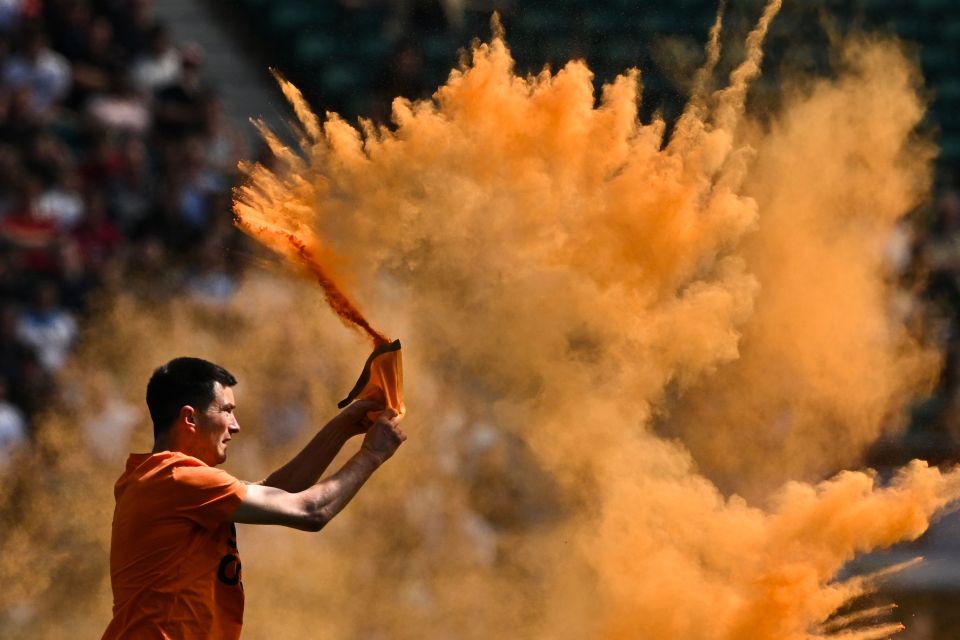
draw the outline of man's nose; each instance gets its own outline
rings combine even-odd
[[[238,422],[235,418],[228,428],[229,432],[232,433],[236,433],[240,431],[240,427]]]

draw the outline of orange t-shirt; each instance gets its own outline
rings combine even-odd
[[[183,453],[167,451],[155,454],[131,454],[124,472],[115,485],[116,506],[113,520],[110,565],[114,600],[113,618],[102,639],[166,639],[175,640],[196,639],[223,640],[240,638],[244,598],[235,526],[230,517],[246,496],[246,485],[227,473]]]

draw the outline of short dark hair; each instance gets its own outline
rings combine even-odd
[[[167,431],[177,418],[182,407],[188,405],[200,410],[206,409],[214,399],[214,383],[218,382],[227,387],[231,387],[237,384],[236,378],[223,367],[202,359],[190,357],[178,357],[155,369],[148,383],[146,393],[146,400],[153,424],[155,439]]]

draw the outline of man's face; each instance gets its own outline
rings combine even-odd
[[[235,397],[232,388],[223,386],[218,382],[214,382],[214,399],[205,410],[196,412],[197,438],[194,456],[211,466],[218,465],[226,460],[226,453],[227,443],[240,429],[234,413],[235,405]]]

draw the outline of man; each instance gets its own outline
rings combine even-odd
[[[124,473],[116,483],[110,566],[114,598],[113,617],[103,639],[236,639],[240,636],[244,599],[234,523],[275,524],[317,532],[348,503],[372,473],[392,455],[406,438],[398,425],[402,416],[371,401],[355,401],[332,420],[292,460],[260,482],[245,483],[214,467],[225,461],[228,444],[240,430],[235,415],[234,376],[220,366],[197,358],[177,358],[158,368],[147,385],[147,402],[154,428],[155,444],[151,453],[131,454]],[[333,475],[317,481],[349,437],[365,433],[360,450]],[[366,414],[382,410],[381,416],[371,423]]]

